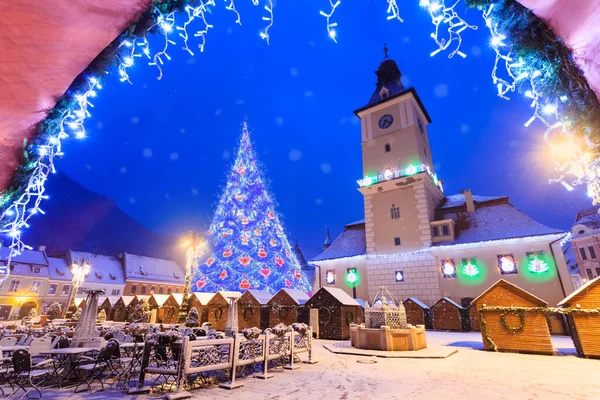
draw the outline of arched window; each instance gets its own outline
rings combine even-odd
[[[391,151],[391,147],[389,143],[386,143],[385,146],[385,151],[386,153]]]

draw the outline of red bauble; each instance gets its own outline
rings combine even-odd
[[[219,278],[221,279],[225,279],[228,275],[226,270],[224,270],[220,273]]]
[[[270,240],[270,245],[274,247],[275,246],[277,245],[277,241],[276,241],[273,239]]]
[[[196,285],[198,290],[199,289],[200,289],[206,285],[206,281],[202,280],[199,280]]]
[[[301,273],[297,270],[296,271],[295,269],[294,274],[297,279],[301,279],[302,277]]]
[[[267,256],[267,254],[265,250],[261,248],[260,250],[259,248],[258,255],[259,257],[263,258]]]
[[[274,214],[271,210],[268,214],[268,218],[273,219],[274,219]]]
[[[247,223],[248,225],[249,220],[248,222],[248,218],[244,217],[242,219],[242,224],[246,225]]]
[[[281,268],[283,266],[284,262],[284,261],[281,257],[277,257],[276,256],[275,261]]]
[[[248,256],[243,256],[238,259],[238,260],[242,266],[246,266],[251,262],[251,258]]]
[[[262,232],[261,229],[257,228],[255,230],[255,234],[258,236],[260,236]]]
[[[213,264],[215,260],[214,256],[212,256],[205,262],[206,266],[210,267]]]
[[[241,201],[243,200],[243,196],[241,195],[236,195],[235,198],[237,201]]]
[[[211,236],[213,233],[212,229],[211,231],[210,229],[207,233],[207,236]]]
[[[288,278],[287,280],[286,278],[285,282],[285,286],[289,288],[290,286],[291,288],[291,283]]]
[[[226,250],[222,253],[223,257],[229,258],[227,257],[229,257],[233,254],[231,250],[232,249],[228,249]]]
[[[240,289],[246,289],[250,288],[250,283],[247,279],[243,279],[240,283],[239,285]]]
[[[266,279],[270,275],[271,271],[270,269],[265,268],[261,268],[259,271],[261,275],[265,277]]]

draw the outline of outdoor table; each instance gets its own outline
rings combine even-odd
[[[139,342],[135,343],[133,342],[129,342],[127,343],[119,343],[120,348],[127,357],[131,357],[133,352],[134,347],[135,348],[143,348],[144,346],[144,342]]]
[[[0,346],[1,349],[3,354],[6,353],[10,357],[14,351],[21,350],[29,350],[29,346],[24,346],[14,345],[12,346]]]
[[[53,376],[58,380],[59,387],[62,387],[62,384],[72,378],[79,379],[75,365],[78,357],[89,352],[98,351],[98,348],[87,348],[83,347],[81,348],[71,348],[53,349],[40,352],[41,355],[49,355],[58,362],[57,363]]]

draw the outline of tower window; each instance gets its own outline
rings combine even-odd
[[[587,260],[587,255],[585,251],[585,248],[580,248],[580,253],[582,260]]]
[[[586,269],[587,275],[588,275],[588,279],[590,280],[594,279],[594,275],[593,274],[592,269]]]
[[[434,238],[435,237],[439,237],[439,228],[438,226],[434,226],[432,229],[433,233]]]
[[[389,143],[386,143],[385,146],[385,151],[386,153],[391,151],[391,147]]]
[[[448,225],[443,225],[442,228],[443,236],[448,236],[449,234],[449,229]]]
[[[395,236],[394,241],[395,246],[399,246],[401,245],[401,241],[400,237],[396,237]]]
[[[590,255],[590,256],[592,259],[596,259],[597,257],[595,250],[593,246],[589,246],[588,248]]]
[[[400,212],[399,207],[396,207],[395,204],[392,204],[392,206],[390,210],[391,212],[391,218],[394,219],[399,219],[400,217]]]
[[[427,156],[427,151],[425,147],[424,148],[424,155]]]

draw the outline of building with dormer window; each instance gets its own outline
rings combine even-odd
[[[318,281],[323,286],[340,287],[354,297],[370,300],[383,284],[398,298],[414,297],[430,305],[444,296],[464,306],[501,278],[521,287],[553,305],[574,290],[561,248],[565,232],[545,226],[533,220],[512,205],[506,196],[477,196],[467,189],[456,195],[445,195],[442,181],[434,169],[428,127],[433,122],[414,88],[403,87],[401,73],[395,61],[388,59],[386,50],[386,57],[376,72],[377,80],[376,88],[368,103],[354,112],[361,120],[361,136],[363,175],[357,182],[364,201],[364,219],[345,226],[344,231],[311,262],[319,266],[314,293],[318,288]]]

